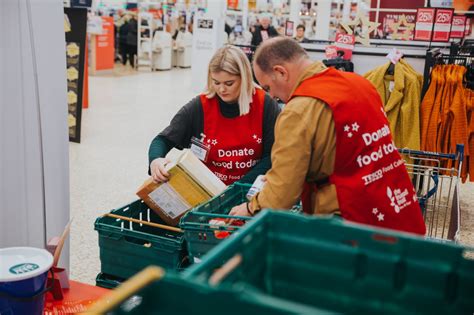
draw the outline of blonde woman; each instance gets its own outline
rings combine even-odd
[[[164,157],[171,148],[188,148],[199,139],[204,146],[207,156],[203,161],[224,183],[229,184],[238,181],[251,183],[259,175],[264,173],[271,168],[270,154],[274,139],[274,125],[280,110],[278,105],[275,101],[253,82],[251,67],[246,55],[238,48],[233,46],[225,46],[217,51],[209,63],[207,84],[206,91],[193,99],[179,110],[167,127],[154,138],[149,149],[149,170],[150,174],[156,182],[162,182],[167,180],[169,175],[164,168],[169,161]]]

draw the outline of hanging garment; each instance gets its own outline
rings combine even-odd
[[[420,113],[421,123],[421,149],[425,151],[444,153],[456,153],[456,148],[457,144],[464,144],[464,160],[460,175],[463,182],[469,178],[474,182],[474,177],[469,175],[471,163],[471,155],[473,151],[471,136],[472,124],[472,99],[473,92],[465,87],[464,79],[467,71],[466,67],[459,65],[450,64],[448,65],[436,65],[433,69],[431,75],[431,81],[426,94],[422,101]],[[442,161],[441,167],[450,169],[459,167],[452,161]]]
[[[461,177],[464,183],[469,176],[470,181],[474,181],[474,91],[470,90],[471,89],[466,89],[466,96],[465,94],[466,102],[466,110],[468,127],[467,130],[467,140],[466,147],[468,147],[469,152],[469,156],[466,156],[464,160],[462,169],[461,173]]]
[[[296,89],[291,98],[299,96],[312,97],[324,101],[330,108],[333,114],[336,133],[336,153],[334,171],[329,177],[328,181],[336,187],[337,197],[342,217],[351,221],[424,235],[425,231],[425,226],[414,188],[412,184],[400,155],[394,146],[391,135],[379,96],[371,84],[359,76],[351,73],[343,72],[330,68],[303,81]],[[318,183],[306,183],[302,199],[304,209],[313,204],[311,200],[318,188]],[[356,95],[353,92],[354,88],[363,92]]]
[[[467,143],[468,135],[467,106],[467,91],[464,85],[463,79],[467,70],[465,67],[457,65],[452,65],[450,80],[451,91],[452,95],[445,103],[441,129],[445,135],[441,144],[441,152],[456,152],[456,145],[460,143]],[[465,145],[464,152],[466,156],[470,155],[469,145]]]
[[[383,105],[389,121],[395,145],[399,148],[407,148],[415,150],[420,150],[420,125],[419,110],[421,94],[422,80],[422,76],[404,61],[401,61],[394,65],[394,75],[386,74],[391,62],[370,71],[364,75],[374,85],[382,100]]]
[[[421,149],[424,151],[435,152],[439,152],[437,142],[438,144],[438,125],[440,113],[441,101],[443,94],[443,90],[445,86],[445,82],[443,80],[445,68],[441,66],[435,66],[432,71],[431,76],[431,82],[421,104],[420,114],[421,136]]]

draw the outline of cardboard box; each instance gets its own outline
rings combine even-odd
[[[137,195],[168,224],[174,226],[178,225],[180,219],[187,211],[219,194],[226,189],[226,185],[215,176],[189,149],[182,150],[172,149],[167,156],[172,162],[165,166],[170,175],[168,182],[156,184],[150,177],[139,189]]]

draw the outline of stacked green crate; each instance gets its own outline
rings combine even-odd
[[[218,226],[209,222],[214,219],[235,219],[248,220],[248,217],[235,217],[227,215],[233,207],[247,201],[246,194],[252,185],[236,183],[227,188],[224,192],[208,201],[194,208],[183,217],[180,222],[180,226],[184,231],[185,238],[187,242],[189,254],[191,261],[199,261],[201,257],[218,244],[222,242],[223,238],[216,237],[216,231],[227,232],[231,235],[241,227],[232,225]]]
[[[298,314],[326,315],[335,313],[312,307],[308,307],[294,303],[283,302],[271,297],[259,295],[249,291],[231,289],[218,289],[198,282],[186,280],[169,273],[163,279],[157,280],[136,292],[130,292],[119,305],[109,308],[105,314],[112,315],[121,315],[128,314],[145,315],[158,314],[162,315],[189,314],[221,315],[226,314],[230,315],[253,314],[271,315]]]
[[[237,289],[254,292],[275,298],[282,302],[295,303],[327,309],[342,313],[373,314],[471,314],[474,310],[474,261],[463,257],[467,249],[458,245],[437,242],[406,234],[344,222],[340,220],[298,216],[280,212],[265,212],[243,228],[231,239],[221,244],[208,254],[201,264],[194,265],[183,273],[185,277],[207,283],[213,274],[224,262],[238,258],[238,265],[227,274],[218,287],[222,289]]]
[[[187,265],[187,252],[183,233],[166,230],[139,223],[104,216],[96,219],[95,228],[99,234],[99,240],[101,267],[101,279],[111,277],[115,279],[126,279],[150,265],[157,265],[166,269],[177,270]],[[112,214],[160,224],[165,224],[143,201],[139,200],[111,212]],[[98,280],[98,284],[103,283]]]

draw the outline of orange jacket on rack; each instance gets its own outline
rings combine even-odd
[[[452,96],[445,106],[445,112],[444,125],[441,126],[441,130],[445,130],[446,135],[442,144],[442,152],[452,153],[456,152],[456,144],[465,144],[464,153],[466,157],[470,155],[468,143],[468,132],[467,109],[467,104],[468,96],[466,88],[464,86],[464,77],[467,70],[464,66],[456,65],[452,65],[452,73],[451,80],[452,91],[451,89]],[[462,179],[465,181],[465,177]]]
[[[471,117],[469,113],[471,107],[472,91],[468,90],[464,87],[464,76],[467,71],[465,67],[458,65],[438,65],[432,70],[430,86],[422,102],[420,114],[421,118],[421,146],[422,150],[435,152],[448,153],[456,153],[456,144],[464,144],[464,165],[461,171],[461,178],[465,183],[469,170],[469,161],[472,150],[470,139]],[[451,162],[440,165],[447,168],[458,167]]]
[[[435,66],[432,71],[431,76],[431,82],[421,104],[420,113],[421,137],[421,149],[425,151],[438,152],[437,144],[438,142],[438,125],[440,114],[440,102],[442,98],[443,90],[445,85],[443,79],[443,74],[446,69],[441,66]]]
[[[395,145],[400,148],[408,148],[416,150],[420,150],[420,123],[419,110],[421,94],[422,80],[422,76],[414,71],[403,59],[395,65],[393,76],[387,74],[390,63],[386,64],[368,72],[364,76],[375,86],[378,93],[381,97],[384,108],[388,118]]]
[[[471,182],[474,182],[474,91],[467,89],[465,91],[466,112],[467,118],[467,138],[465,148],[468,148],[469,155],[464,157],[463,166],[461,172],[461,177],[464,183],[466,181],[468,176]]]
[[[465,160],[466,166],[464,170],[464,174],[469,174],[470,181],[474,181],[474,93],[472,90],[468,90],[467,94],[468,94],[467,98],[468,100],[467,105],[468,103],[468,128],[469,130],[468,143],[470,154],[469,158]]]

